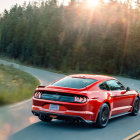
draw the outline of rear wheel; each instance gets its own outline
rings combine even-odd
[[[106,127],[108,123],[109,119],[109,115],[110,111],[109,107],[105,102],[101,107],[98,115],[97,122],[96,123],[97,127],[102,128]]]
[[[38,117],[41,121],[48,122],[49,122],[53,119],[51,117],[40,114]]]
[[[132,114],[134,116],[138,115],[139,109],[139,99],[140,98],[136,97],[135,101],[131,115]]]

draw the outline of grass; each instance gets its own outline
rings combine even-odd
[[[0,59],[8,61],[22,65],[29,66],[35,68],[42,69],[40,70],[45,70],[56,73],[67,75],[76,74],[80,73],[81,74],[97,74],[101,75],[114,76],[112,77],[117,76],[128,78],[139,80],[140,80],[139,78],[132,77],[125,74],[122,74],[118,73],[117,75],[111,74],[102,73],[89,71],[84,71],[70,70],[66,70],[65,72],[61,70],[51,69],[53,68],[47,68],[35,65],[27,64],[27,62],[22,62],[16,59],[9,58],[2,55],[0,55]]]
[[[51,72],[67,75],[76,74],[80,73],[83,74],[96,74],[89,71],[84,71],[70,70],[66,70],[65,72],[61,70],[58,70],[50,68],[40,67],[42,66],[28,64],[27,62],[22,62],[16,59],[10,58],[0,55],[0,59],[4,60],[18,64],[28,66],[35,68],[41,69],[42,70],[46,70]],[[99,74],[101,73],[95,73],[98,74]]]
[[[14,68],[11,66],[5,66],[1,64],[0,65],[0,106],[8,104],[16,103],[17,102],[31,98],[35,89],[38,84],[39,86],[39,81],[35,78],[29,74],[27,73]]]

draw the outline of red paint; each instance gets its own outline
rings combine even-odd
[[[37,99],[33,97],[33,101],[32,110],[47,112],[51,112],[52,113],[69,115],[80,116],[84,119],[86,120],[90,120],[96,122],[99,110],[103,103],[107,102],[110,108],[110,116],[119,114],[132,111],[133,105],[136,97],[139,96],[138,92],[137,92],[133,90],[129,91],[123,90],[104,90],[100,89],[99,85],[106,81],[111,80],[118,80],[112,77],[99,75],[98,75],[76,74],[78,75],[72,75],[69,77],[86,78],[94,79],[98,80],[97,82],[85,88],[81,89],[75,89],[59,87],[55,87],[51,85],[50,85],[46,87],[39,87],[35,90],[38,91],[49,91],[67,94],[75,95],[79,95],[86,96],[87,98],[87,102],[85,103],[76,103],[64,102],[56,101],[41,99]],[[58,111],[53,110],[49,110],[49,105],[51,104],[55,104],[60,106]]]

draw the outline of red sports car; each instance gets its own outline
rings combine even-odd
[[[139,96],[138,91],[132,90],[128,87],[126,88],[115,78],[107,76],[99,75],[79,74],[67,76],[53,83],[48,86],[39,86],[35,91],[33,98],[32,113],[37,116],[38,116],[40,120],[48,122],[52,120],[53,118],[57,119],[66,120],[82,121],[87,122],[96,123],[98,127],[103,128],[108,124],[109,119],[130,113],[132,115],[137,115],[139,111]]]

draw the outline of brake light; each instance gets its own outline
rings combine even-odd
[[[34,97],[37,98],[38,96],[38,92],[35,92]]]
[[[37,98],[41,98],[42,95],[41,92],[35,92],[34,97]]]
[[[87,102],[87,98],[85,97],[80,97],[76,96],[74,100],[74,102],[83,103]]]

